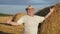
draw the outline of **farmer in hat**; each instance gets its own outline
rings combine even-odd
[[[34,9],[30,4],[26,9],[27,15],[24,16],[20,18],[17,22],[13,22],[10,20],[7,21],[7,24],[15,25],[13,26],[19,25],[24,23],[24,27],[23,34],[37,34],[38,30],[38,24],[43,22],[53,11],[55,9],[51,9],[51,10],[45,17],[39,16],[32,14],[34,13]]]

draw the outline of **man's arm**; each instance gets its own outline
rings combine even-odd
[[[51,8],[53,9],[50,9],[50,11],[45,17],[45,19],[49,17],[53,12],[55,8]]]
[[[8,19],[7,24],[10,24],[14,26],[20,25],[16,22],[12,22],[10,19],[9,21]]]
[[[21,25],[16,22],[11,22],[9,23],[14,26]]]
[[[11,19],[7,20],[7,24],[16,25],[14,26],[19,25],[23,23],[24,23],[24,17],[21,17],[20,19],[15,22],[11,22],[13,21]]]

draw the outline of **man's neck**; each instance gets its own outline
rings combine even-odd
[[[33,14],[29,15],[28,13],[29,16],[33,16]]]

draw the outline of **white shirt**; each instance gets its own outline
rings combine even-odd
[[[24,24],[24,30],[23,34],[37,34],[38,30],[38,24],[44,21],[45,18],[40,16],[35,15],[33,16],[26,15],[22,17],[16,22],[19,24],[25,23]]]

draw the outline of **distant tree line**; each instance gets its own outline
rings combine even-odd
[[[14,16],[9,14],[8,14],[0,13],[0,16]]]

